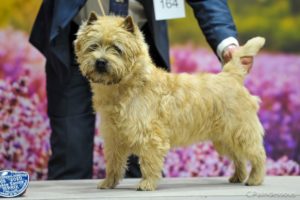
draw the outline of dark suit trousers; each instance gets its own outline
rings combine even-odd
[[[70,68],[71,75],[65,83],[60,82],[50,63],[46,64],[47,89],[48,101],[48,114],[50,119],[50,123],[52,131],[50,139],[52,154],[49,161],[48,168],[48,179],[83,179],[92,178],[93,166],[93,146],[95,127],[95,116],[93,112],[91,101],[91,95],[90,87],[87,80],[82,76],[75,61]],[[143,29],[150,48],[150,52],[157,65],[164,66],[164,64],[154,45],[150,32],[146,25]],[[137,157],[131,156],[128,161],[129,166],[125,177],[140,177],[141,175]],[[77,28],[73,30],[70,36],[70,42],[72,42],[75,33]]]

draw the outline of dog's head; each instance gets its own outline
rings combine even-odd
[[[92,12],[90,15],[88,20],[81,25],[77,34],[77,37],[74,43],[75,47],[75,52],[82,74],[92,82],[99,83],[107,85],[119,83],[122,79],[132,72],[137,58],[145,52],[147,48],[143,36],[136,25],[133,22],[132,18],[129,16],[125,18],[114,16],[105,16],[101,17]]]

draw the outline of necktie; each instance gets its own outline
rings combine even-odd
[[[127,16],[128,14],[128,0],[110,0],[109,11],[110,14],[112,14],[120,16]]]

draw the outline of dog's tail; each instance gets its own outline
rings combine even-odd
[[[223,68],[223,72],[227,72],[232,74],[235,77],[242,83],[243,83],[244,79],[248,72],[247,71],[243,66],[241,62],[241,58],[247,56],[255,56],[265,43],[265,39],[262,37],[256,37],[247,41],[247,43],[239,48],[233,53],[232,58]]]

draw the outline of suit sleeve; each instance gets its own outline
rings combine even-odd
[[[237,33],[235,25],[233,20],[226,0],[187,0],[188,4],[192,7],[195,17],[196,17],[200,27],[206,38],[209,44],[216,54],[217,51],[217,46],[225,39],[231,37],[237,38]]]
[[[47,17],[47,15],[51,16],[52,9],[49,9],[53,6],[49,4],[52,2],[48,0],[43,0],[39,11],[36,18],[29,38],[29,42],[38,49],[41,53],[45,55],[45,47],[48,45],[49,41],[49,34],[51,21],[49,17]]]

